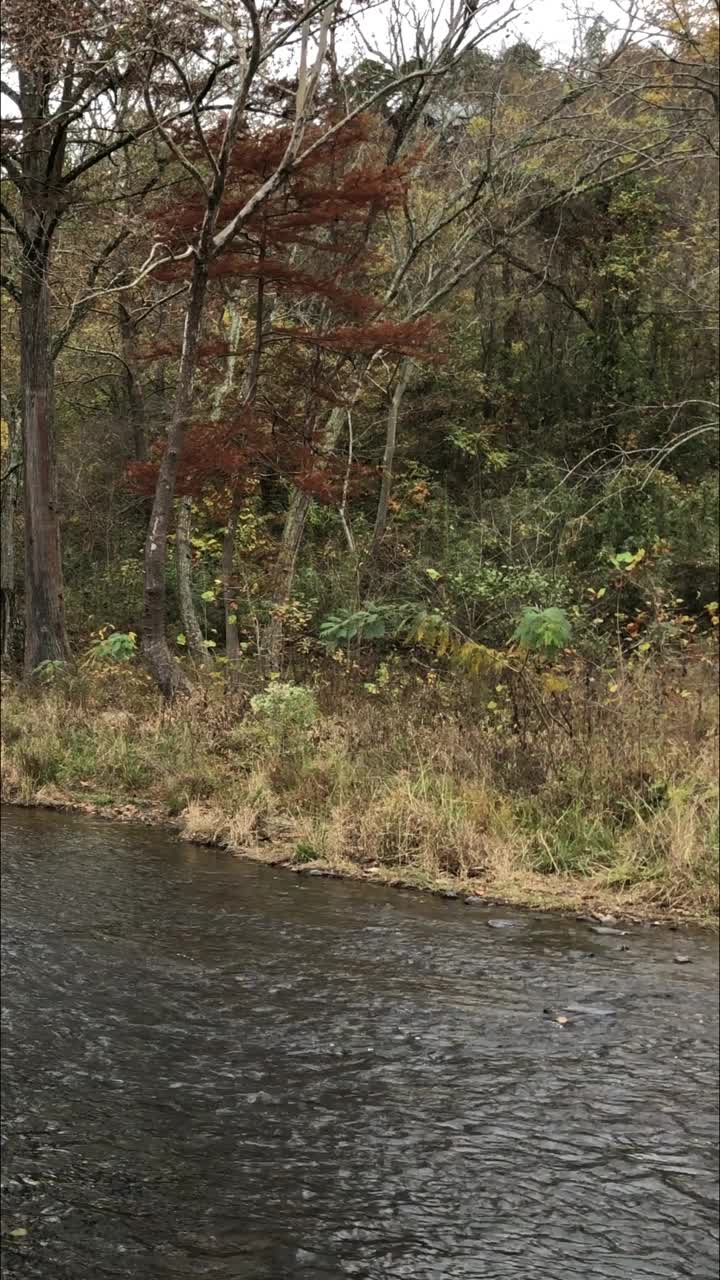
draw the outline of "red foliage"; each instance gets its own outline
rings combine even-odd
[[[327,123],[309,129],[304,142],[319,146],[243,226],[240,235],[210,262],[209,279],[256,290],[261,282],[293,315],[291,298],[310,303],[310,324],[290,327],[286,315],[262,339],[268,354],[282,344],[282,355],[266,356],[253,403],[227,409],[222,421],[195,421],[187,431],[177,477],[177,494],[214,497],[219,503],[252,492],[262,474],[280,474],[321,502],[338,503],[345,489],[352,494],[377,470],[354,463],[348,476],[346,460],[326,455],[320,442],[324,408],[346,403],[338,372],[351,354],[369,355],[379,351],[425,359],[438,359],[438,334],[429,320],[401,321],[380,317],[383,305],[367,290],[367,275],[374,256],[367,240],[374,216],[402,204],[412,162],[391,166],[356,160],[361,144],[367,156],[372,140],[372,121],[358,117],[327,138]],[[242,136],[234,148],[219,226],[241,209],[260,183],[276,169],[291,135],[285,126]],[[187,198],[155,210],[157,235],[172,252],[181,253],[196,237],[206,210],[188,189]],[[150,462],[130,468],[130,482],[139,492],[152,492],[163,447],[161,443]],[[213,367],[233,354],[223,336],[201,343],[198,360]],[[192,268],[188,259],[167,264],[154,273],[157,280],[181,279]],[[146,349],[144,359],[179,355],[179,344],[165,342]],[[176,136],[188,153],[196,155],[189,127],[185,126]],[[330,275],[326,255],[331,254],[334,270]]]
[[[360,353],[368,355],[381,350],[398,355],[414,356],[425,361],[436,361],[443,358],[438,345],[439,335],[435,325],[430,317],[422,317],[415,321],[394,322],[390,321],[376,323],[362,328],[346,326],[324,331],[305,330],[298,328],[278,328],[272,331],[274,337],[282,336],[293,341],[336,353]]]

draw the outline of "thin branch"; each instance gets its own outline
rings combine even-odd
[[[0,212],[13,229],[18,238],[27,247],[30,243],[30,239],[21,224],[12,212],[6,205],[4,201],[0,200]]]
[[[22,298],[21,291],[17,284],[2,272],[0,272],[0,284],[13,299],[20,305]]]
[[[0,483],[4,483],[16,472],[22,467],[22,460],[20,460],[8,468],[8,469],[0,478]]]

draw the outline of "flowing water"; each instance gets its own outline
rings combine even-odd
[[[646,928],[597,935],[583,922],[480,908],[278,871],[176,843],[162,834],[62,816],[7,810],[3,822],[3,1275],[14,1280],[153,1280],[213,1277],[217,1280],[401,1280],[673,1280],[717,1275],[717,957],[713,935]]]

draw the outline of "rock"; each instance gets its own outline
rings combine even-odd
[[[564,1014],[558,1011],[548,1007],[543,1008],[543,1014],[550,1020],[561,1026],[572,1025],[572,1020]]]
[[[481,906],[485,905],[484,901],[480,897],[472,896],[468,896],[463,899],[464,904],[467,906]]]
[[[688,964],[692,963],[692,959],[688,956],[683,954],[677,954],[673,957],[675,963],[681,965]]]

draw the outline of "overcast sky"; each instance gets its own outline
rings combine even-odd
[[[503,32],[492,37],[484,45],[491,50],[521,37],[548,54],[553,49],[570,51],[578,12],[586,14],[600,12],[610,25],[625,27],[622,19],[625,0],[516,0],[517,14]],[[376,8],[366,12],[361,20],[364,33],[368,39],[378,42],[385,27],[389,5],[380,0]],[[486,28],[493,19],[499,19],[509,6],[508,0],[498,0],[491,10],[484,10],[481,21]],[[448,0],[426,0],[427,8],[439,12],[446,8]],[[425,6],[416,1],[416,6],[421,12]]]
[[[529,43],[565,48],[571,48],[573,21],[567,5],[560,0],[536,0],[515,24]],[[602,12],[611,21],[615,20],[617,9],[610,0],[597,0],[597,3],[580,5],[581,9],[586,11],[591,9]]]

